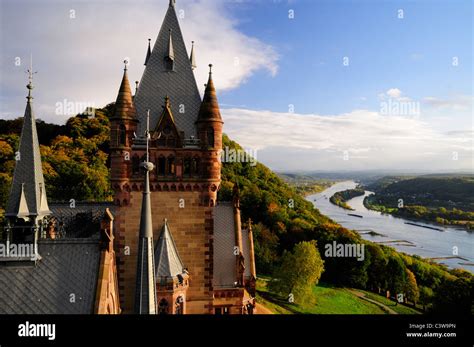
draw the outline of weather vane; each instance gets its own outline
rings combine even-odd
[[[30,66],[26,73],[28,73],[29,83],[30,87],[32,85],[33,77],[33,75],[37,73],[37,71],[33,71],[33,60],[32,55],[31,53],[30,60]]]

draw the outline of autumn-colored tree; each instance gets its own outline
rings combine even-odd
[[[280,267],[276,271],[274,275],[274,280],[270,282],[270,290],[289,298],[290,302],[292,301],[300,303],[304,303],[310,301],[313,286],[317,284],[324,270],[324,264],[318,251],[316,241],[304,241],[295,245],[292,252],[286,251],[283,254]]]
[[[412,301],[415,305],[418,301],[420,293],[419,294],[419,289],[417,283],[416,278],[413,272],[408,269],[405,269],[406,273],[406,281],[404,289],[405,289],[405,294],[408,300]]]

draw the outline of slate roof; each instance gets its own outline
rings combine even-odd
[[[214,207],[214,232],[213,249],[214,255],[213,266],[214,270],[213,281],[213,286],[217,288],[228,287],[235,287],[236,277],[236,256],[234,255],[235,239],[235,231],[233,210],[233,206],[231,204],[221,203]]]
[[[201,102],[200,94],[197,87],[190,60],[188,55],[174,7],[174,2],[171,2],[150,56],[146,60],[146,66],[135,96],[134,101],[139,121],[137,135],[143,136],[146,129],[146,118],[147,110],[150,109],[150,129],[154,130],[161,114],[165,96],[169,96],[172,110],[179,131],[184,131],[186,139],[192,136],[196,136],[195,122],[197,118]],[[169,54],[170,36],[170,28],[172,39],[172,49],[174,57],[174,71],[168,71],[165,66],[165,58]],[[184,113],[180,113],[179,104],[184,106]]]
[[[156,276],[156,280],[160,282],[160,278],[172,278],[183,273],[184,265],[180,257],[175,243],[169,228],[167,220],[165,220],[155,248]]]
[[[41,259],[36,262],[25,262],[6,265],[6,262],[0,262],[0,314],[92,314],[94,311],[96,288],[98,276],[100,257],[99,241],[95,239],[68,239],[64,240],[39,240],[38,249]],[[75,303],[70,302],[70,294],[75,294]]]
[[[244,258],[244,267],[245,265],[244,276],[246,278],[250,278],[251,276],[251,271],[250,273],[251,268],[250,261],[250,244],[248,236],[248,230],[243,228],[242,233],[242,246],[243,250],[242,251]]]
[[[31,91],[34,87],[31,82],[28,85],[29,92],[27,98],[27,103],[24,116],[19,149],[19,160],[16,161],[11,189],[5,211],[5,216],[9,217],[23,217],[36,216],[39,220],[50,213],[47,201],[45,185],[43,175],[40,150],[36,126],[36,122],[32,105],[32,100]]]

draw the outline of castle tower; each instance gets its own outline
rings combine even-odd
[[[138,243],[139,237],[137,227],[140,214],[142,193],[145,188],[139,164],[147,154],[146,115],[149,114],[150,137],[149,142],[149,159],[156,167],[149,174],[150,198],[155,221],[167,219],[172,228],[176,248],[192,279],[187,289],[185,307],[187,313],[213,313],[213,291],[212,287],[213,267],[213,249],[212,244],[213,222],[212,211],[220,184],[220,165],[218,154],[221,148],[222,120],[216,127],[213,146],[201,145],[197,128],[216,124],[215,117],[207,115],[208,102],[202,103],[193,72],[193,62],[187,52],[176,15],[175,2],[171,0],[155,44],[147,52],[145,68],[133,100],[128,90],[128,80],[125,73],[117,100],[127,107],[123,110],[117,103],[116,114],[111,121],[116,129],[118,125],[124,124],[126,130],[133,129],[134,125],[132,114],[136,116],[136,136],[127,136],[128,142],[117,144],[118,132],[111,134],[111,142],[115,143],[111,160],[112,184],[115,194],[115,217],[121,305],[125,313],[134,312],[135,288],[137,277]],[[157,241],[162,229],[153,226],[153,238]],[[130,152],[130,161],[123,161],[123,151]],[[218,105],[215,96],[211,101],[212,110]],[[216,93],[211,82],[212,87],[206,94]],[[202,107],[201,122],[197,122]],[[130,105],[131,100],[135,109]]]
[[[223,123],[220,112],[215,89],[212,77],[212,63],[209,66],[209,77],[196,123],[199,139],[203,153],[203,178],[214,184],[220,182],[220,176],[221,168],[220,155],[222,148],[222,133]],[[212,206],[215,205],[217,198],[217,190],[213,191],[211,190],[204,200]]]
[[[32,79],[33,74],[31,66],[29,71],[29,77],[27,103],[23,120],[19,149],[16,155],[16,161],[13,178],[12,185],[5,212],[7,219],[6,236],[9,241],[15,243],[34,243],[36,247],[37,240],[45,227],[45,217],[51,214],[48,205],[45,185],[42,168],[41,157],[34,113],[32,103],[33,98],[32,95],[33,86]]]
[[[131,172],[132,162],[132,139],[138,122],[127,72],[127,66],[128,62],[124,61],[125,65],[122,79],[115,105],[115,110],[113,115],[110,119],[111,134],[110,143],[111,177],[111,184],[116,192],[115,197],[117,205],[127,204],[129,199],[127,182]]]

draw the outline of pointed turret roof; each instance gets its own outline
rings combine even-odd
[[[136,111],[135,107],[133,103],[133,99],[129,81],[128,76],[127,70],[128,61],[124,61],[125,66],[122,80],[116,101],[114,114],[110,119],[131,119],[136,120]]]
[[[170,98],[171,105],[177,128],[184,133],[186,139],[196,135],[195,122],[197,118],[201,102],[200,96],[182,34],[174,6],[174,1],[170,1],[164,20],[141,79],[138,91],[134,99],[136,109],[140,122],[137,129],[137,134],[142,137],[146,128],[146,121],[145,116],[148,109],[150,110],[150,127],[154,130],[162,112],[162,100],[167,94]],[[169,55],[170,41],[170,28],[172,33],[173,70],[165,69],[165,59]]]
[[[175,243],[171,233],[169,227],[167,220],[165,218],[162,228],[155,250],[156,270],[156,277],[157,281],[161,278],[172,278],[178,275],[183,273],[184,269],[183,263],[180,257]]]
[[[24,116],[19,148],[17,155],[17,159],[14,171],[12,186],[8,200],[5,215],[7,217],[16,217],[20,218],[41,220],[45,216],[51,214],[48,206],[42,167],[40,150],[36,126],[36,122],[32,105],[32,89],[34,88],[32,82],[32,71],[30,67],[30,79],[27,86],[28,90],[27,103]]]
[[[215,88],[213,83],[212,74],[212,64],[209,64],[210,71],[209,72],[209,78],[206,87],[202,103],[200,109],[198,117],[198,121],[206,121],[210,120],[217,121],[222,121]]]
[[[149,59],[151,55],[151,39],[148,39],[148,46],[147,53],[144,65],[146,66]]]
[[[194,45],[194,41],[192,41],[192,46],[191,50],[190,59],[191,66],[193,70],[196,69],[197,65],[196,66],[195,52]]]
[[[153,247],[152,213],[151,208],[149,176],[149,172],[153,170],[154,166],[149,160],[148,146],[149,136],[148,126],[146,131],[147,145],[146,161],[141,164],[145,172],[144,187],[141,210],[141,214],[139,230],[139,244],[137,262],[137,266],[135,296],[135,313],[140,314],[156,314],[157,306],[157,302],[155,284],[155,267]]]
[[[172,36],[172,29],[169,29],[169,37],[167,53],[166,57],[172,60],[174,60],[175,56],[174,55],[173,43]]]

